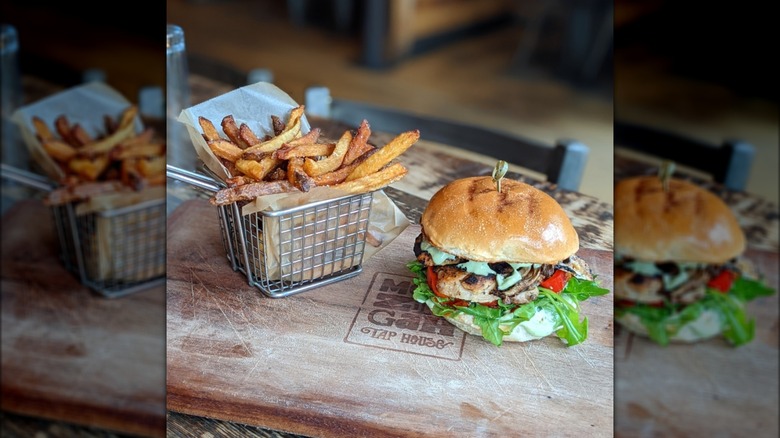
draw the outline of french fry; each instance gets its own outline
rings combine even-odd
[[[314,181],[304,170],[304,158],[300,157],[293,157],[288,161],[287,174],[288,181],[301,191],[303,192],[307,192],[316,185]]]
[[[272,171],[279,165],[280,165],[282,161],[270,155],[260,161],[240,159],[235,162],[236,169],[246,175],[259,181],[261,181]]]
[[[54,123],[55,129],[64,142],[72,146],[80,146],[74,140],[71,134],[71,125],[66,115],[60,115],[55,119]]]
[[[337,143],[332,154],[321,160],[316,161],[310,158],[305,159],[303,168],[308,175],[314,177],[334,170],[341,166],[342,162],[352,140],[352,133],[347,129]]]
[[[161,156],[165,154],[165,145],[161,143],[145,143],[147,144],[127,145],[121,144],[110,152],[110,156],[112,160],[122,161],[131,158],[137,158]]]
[[[274,152],[278,159],[287,160],[298,157],[315,157],[331,155],[334,151],[336,144],[330,143],[312,143],[300,144],[296,146],[289,143]],[[244,156],[246,157],[246,152]]]
[[[86,132],[82,125],[75,123],[72,127],[70,131],[70,135],[74,146],[79,147],[90,143],[94,141],[90,134]]]
[[[415,143],[419,138],[419,130],[412,130],[400,134],[355,168],[351,174],[347,177],[346,182],[356,180],[378,171],[404,152]]]
[[[254,133],[246,123],[242,123],[239,128],[238,135],[241,140],[249,147],[257,144],[261,142],[261,141]]]
[[[200,126],[203,131],[203,137],[207,142],[220,140],[220,137],[215,127],[211,121],[204,117],[198,117],[198,122]]]
[[[166,156],[155,156],[153,157],[142,158],[138,160],[137,167],[143,177],[150,178],[165,174],[166,170]]]
[[[100,140],[83,146],[78,151],[79,155],[84,156],[93,156],[99,154],[108,152],[119,143],[133,136],[134,130],[133,122],[134,118],[137,113],[137,106],[131,106],[123,112],[119,122],[119,125],[116,131]]]
[[[266,176],[265,180],[268,181],[275,181],[287,179],[287,170],[282,168],[283,167],[277,167]]]
[[[256,182],[255,180],[249,177],[242,175],[234,176],[226,179],[226,183],[228,187],[233,187],[254,182]]]
[[[207,143],[212,152],[218,157],[233,162],[239,160],[244,152],[245,151],[235,144],[227,140],[219,139],[220,140],[211,141]]]
[[[408,173],[408,169],[400,163],[395,163],[376,172],[359,178],[331,186],[332,188],[354,194],[371,192],[380,189],[401,179]]]
[[[363,161],[375,151],[375,149],[366,153],[359,157],[353,162],[349,164],[344,164],[337,170],[319,175],[313,178],[316,185],[319,186],[328,186],[338,184],[344,182],[349,174]]]
[[[343,160],[344,164],[350,164],[356,160],[360,156],[369,150],[373,149],[373,146],[367,143],[368,139],[371,134],[371,128],[366,119],[364,119],[359,126],[346,154]]]
[[[240,137],[239,133],[239,129],[232,115],[228,115],[223,118],[221,123],[222,129],[229,139],[239,147],[242,149],[246,149],[248,146]]]
[[[117,122],[109,115],[104,115],[103,119],[104,121],[104,128],[106,132],[106,136],[107,136],[114,133],[119,127]]]
[[[296,119],[292,124],[293,125],[288,124],[288,128],[281,134],[266,141],[257,144],[246,149],[246,151],[262,153],[266,153],[273,152],[282,147],[286,143],[299,136],[300,132],[300,119]]]
[[[261,181],[218,190],[210,200],[212,204],[217,206],[230,204],[239,201],[255,200],[257,197],[280,193],[295,192],[299,190],[285,179],[278,181]]]
[[[308,132],[308,133],[290,141],[285,145],[290,146],[298,146],[304,144],[318,143],[319,137],[321,132],[321,128],[314,128]]]
[[[272,114],[271,118],[272,124],[272,128],[275,136],[279,135],[284,132],[286,125],[278,116]]]
[[[36,132],[36,137],[42,142],[51,141],[56,139],[52,132],[41,118],[37,117],[32,117],[33,126]]]
[[[88,181],[96,181],[107,168],[109,163],[109,159],[107,155],[100,155],[93,158],[74,158],[68,162],[68,166],[71,171]]]
[[[62,141],[52,139],[50,140],[44,141],[42,145],[44,149],[54,160],[65,163],[72,159],[76,154],[76,149]]]

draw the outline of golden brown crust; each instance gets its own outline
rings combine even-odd
[[[721,199],[707,190],[683,180],[671,179],[668,191],[664,191],[660,179],[654,176],[641,176],[622,180],[615,186],[614,222],[615,250],[622,255],[645,261],[677,261],[715,263],[723,263],[741,254],[745,248],[745,237],[733,213]]]
[[[579,248],[578,235],[562,207],[550,196],[540,190],[519,181],[507,179],[502,180],[502,192],[498,192],[491,176],[466,178],[453,181],[434,194],[421,218],[421,225],[430,243],[446,252],[475,261],[498,262],[527,262],[547,264],[556,263],[576,253]]]

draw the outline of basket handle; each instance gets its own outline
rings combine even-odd
[[[222,188],[216,180],[210,177],[173,166],[168,164],[166,167],[166,176],[202,189],[215,193]]]
[[[4,163],[0,163],[0,175],[2,178],[17,182],[26,186],[48,192],[50,192],[55,189],[55,184],[47,177],[9,165]]]

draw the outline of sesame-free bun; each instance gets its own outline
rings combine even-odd
[[[731,210],[719,197],[707,190],[687,181],[673,178],[669,180],[668,191],[664,191],[661,180],[655,176],[642,176],[621,180],[616,186],[614,197],[614,238],[616,252],[623,256],[654,262],[666,261],[711,263],[715,264],[724,263],[744,252],[746,244],[744,234]]]
[[[431,198],[421,218],[422,230],[430,243],[445,252],[474,261],[495,262],[522,262],[550,264],[559,262],[576,253],[579,248],[578,235],[566,213],[554,198],[530,185],[516,180],[506,179],[501,180],[501,194],[497,190],[496,184],[490,176],[457,179],[443,187]]]

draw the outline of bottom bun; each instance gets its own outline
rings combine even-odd
[[[554,333],[558,329],[557,324],[557,318],[550,314],[544,311],[540,311],[529,321],[523,322],[519,324],[513,329],[511,333],[504,335],[503,341],[516,342],[526,342],[544,338]],[[459,329],[469,334],[482,337],[482,329],[474,323],[474,319],[472,315],[460,313],[454,316],[443,316],[444,319]],[[430,309],[434,305],[432,301],[428,300],[426,303]],[[505,331],[509,329],[508,325],[499,327]]]
[[[697,319],[681,327],[675,335],[668,336],[671,342],[686,343],[690,343],[702,341],[719,335],[722,331],[720,318],[716,311],[706,310],[701,313]],[[626,312],[622,317],[615,316],[615,321],[619,323],[624,328],[631,332],[645,337],[649,337],[648,332],[641,320],[637,315]]]

